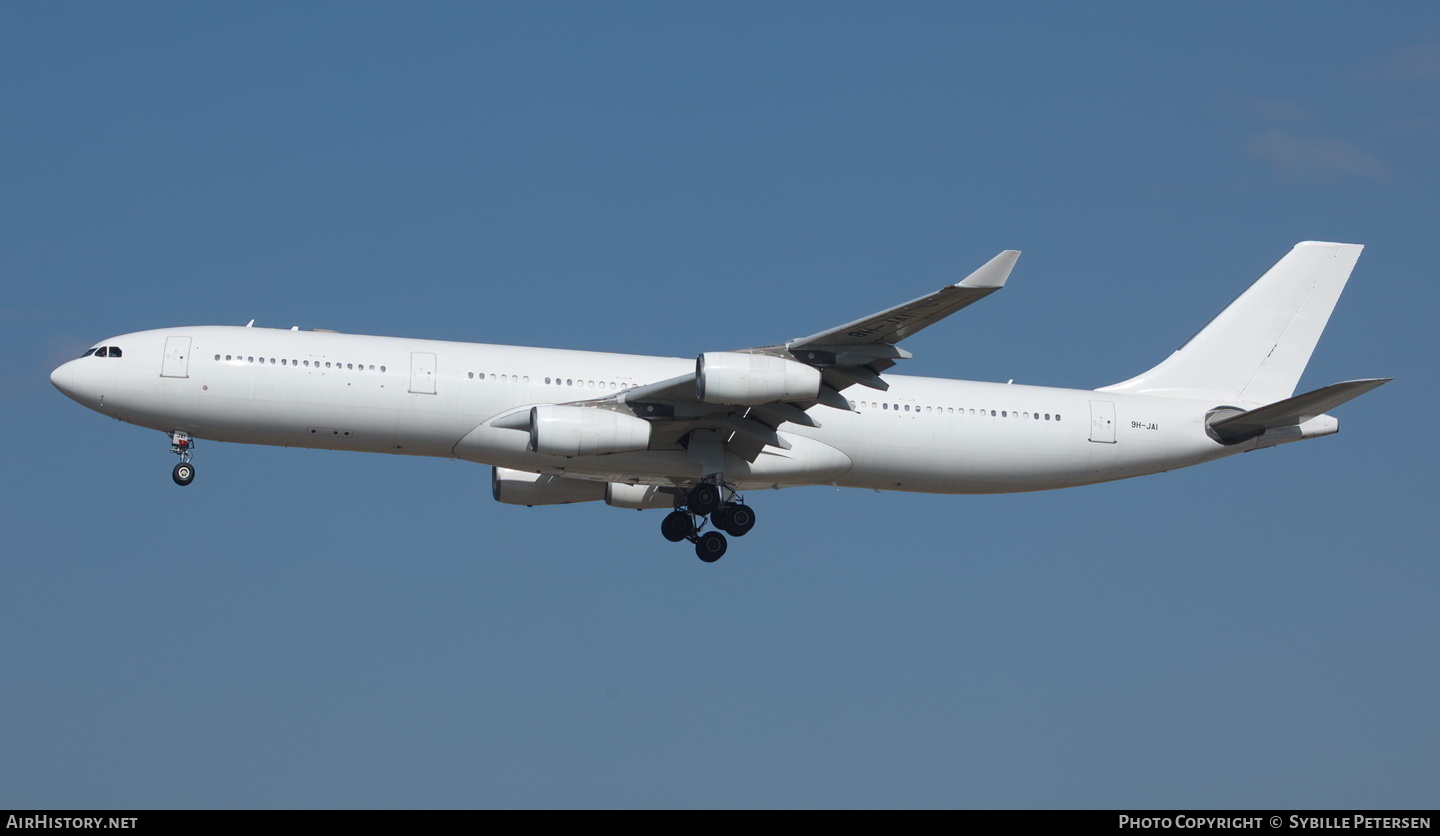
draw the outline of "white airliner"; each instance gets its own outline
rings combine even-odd
[[[1020,253],[1003,251],[962,281],[897,307],[803,338],[759,348],[707,352],[690,359],[230,326],[191,326],[145,331],[109,338],[53,371],[51,380],[62,393],[96,412],[166,433],[179,460],[172,474],[176,484],[191,484],[194,439],[457,458],[492,465],[495,500],[527,506],[599,501],[626,509],[671,509],[661,526],[667,540],[692,542],[701,560],[716,561],[728,548],[724,533],[742,537],[756,521],[739,492],[816,484],[947,494],[1022,492],[1078,486],[1165,471],[1338,431],[1328,410],[1383,384],[1388,378],[1344,381],[1295,397],[1294,389],[1363,247],[1307,241],[1296,246],[1192,339],[1157,366],[1131,379],[1092,391],[892,375],[887,371],[910,355],[898,342],[1003,287]]]

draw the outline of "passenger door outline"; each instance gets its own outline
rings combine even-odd
[[[184,336],[168,336],[166,340],[160,376],[171,378],[188,378],[188,361],[191,348],[192,338]]]
[[[436,354],[428,352],[412,352],[411,376],[410,393],[419,394],[436,394],[436,379],[437,359]]]

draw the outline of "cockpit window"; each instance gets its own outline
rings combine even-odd
[[[119,347],[111,346],[108,349],[108,357],[121,357],[122,355],[121,349]]]
[[[97,348],[91,348],[81,355],[82,359],[84,357],[90,356],[96,352]]]

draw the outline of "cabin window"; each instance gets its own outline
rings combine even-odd
[[[380,370],[382,373],[386,371],[386,367],[384,365],[380,365]],[[483,379],[483,374],[482,377]]]

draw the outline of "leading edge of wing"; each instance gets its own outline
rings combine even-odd
[[[783,344],[786,349],[808,346],[836,345],[893,344],[944,318],[1003,287],[1020,255],[1019,250],[1004,250],[960,282],[927,295],[843,325]]]

